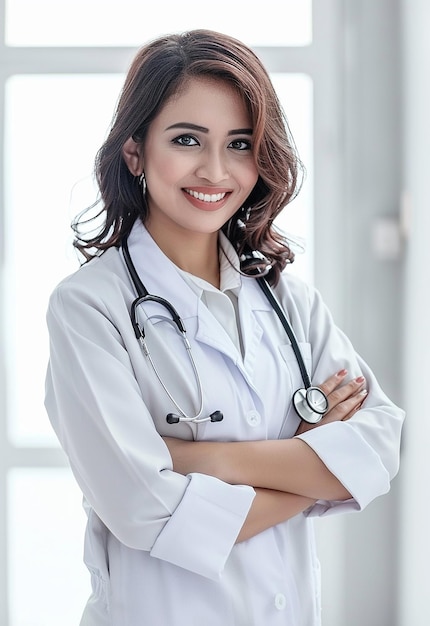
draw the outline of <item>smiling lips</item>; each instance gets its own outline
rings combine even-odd
[[[183,190],[192,204],[198,208],[202,208],[208,210],[213,210],[219,208],[224,204],[224,200],[229,196],[231,192],[227,190],[222,191],[210,189],[202,189],[198,188],[194,189],[184,188]]]

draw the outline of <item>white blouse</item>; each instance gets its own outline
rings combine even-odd
[[[238,294],[240,287],[240,267],[237,255],[227,238],[220,231],[220,249],[219,253],[220,271],[220,288],[218,289],[205,280],[179,269],[178,270],[192,290],[202,301],[226,331],[239,352],[243,353],[243,347],[241,339],[240,319],[238,311]]]

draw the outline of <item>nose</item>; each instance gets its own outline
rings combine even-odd
[[[203,178],[212,183],[218,183],[226,179],[229,175],[226,155],[216,149],[209,149],[202,153],[201,160],[197,168],[196,173],[200,178]]]

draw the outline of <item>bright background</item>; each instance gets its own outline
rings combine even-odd
[[[127,0],[0,0],[0,391],[0,626],[76,626],[89,592],[89,577],[82,564],[84,519],[80,495],[49,425],[43,406],[43,384],[47,358],[47,337],[44,319],[48,296],[59,279],[77,268],[69,224],[74,215],[94,200],[92,169],[94,155],[105,137],[125,72],[139,45],[161,33],[206,26],[232,34],[252,46],[270,71],[308,173],[302,192],[278,223],[305,248],[292,269],[320,288],[336,319],[374,369],[387,393],[409,411],[402,454],[402,471],[389,496],[379,499],[360,515],[336,517],[317,523],[323,571],[323,626],[428,626],[427,566],[430,556],[428,488],[430,424],[417,389],[425,389],[430,379],[426,355],[430,347],[428,312],[430,299],[426,267],[430,261],[427,160],[430,142],[428,77],[430,73],[430,4],[425,0],[297,0],[191,2]]]

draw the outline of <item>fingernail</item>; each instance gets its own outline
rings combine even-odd
[[[358,395],[361,396],[366,396],[368,394],[368,390],[366,389],[364,389],[360,391]]]
[[[347,372],[346,368],[341,370],[336,374],[336,376],[341,377],[342,377],[346,376]]]
[[[358,377],[354,380],[358,383],[363,383],[365,380],[366,379],[362,376]]]

